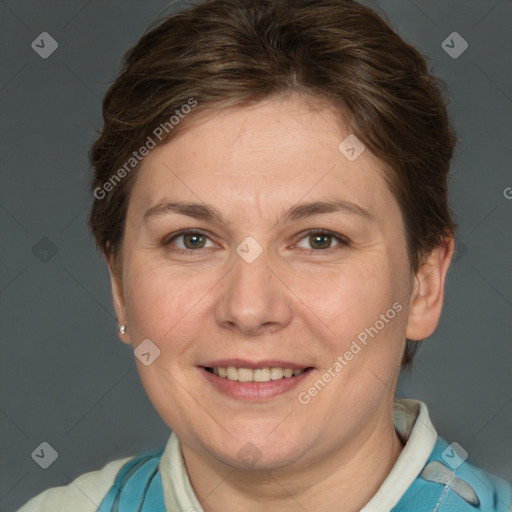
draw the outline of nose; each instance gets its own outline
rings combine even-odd
[[[293,313],[293,293],[286,286],[282,270],[280,274],[275,261],[271,262],[267,251],[263,251],[254,261],[250,262],[237,254],[234,259],[234,266],[223,281],[222,291],[215,309],[215,316],[217,323],[220,327],[246,336],[255,337],[265,334],[277,332],[285,327],[291,322]]]

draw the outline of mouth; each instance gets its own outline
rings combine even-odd
[[[267,400],[290,391],[306,378],[314,369],[313,367],[283,362],[270,362],[252,363],[245,361],[220,361],[209,363],[199,367],[204,378],[220,393],[238,399],[256,401]]]

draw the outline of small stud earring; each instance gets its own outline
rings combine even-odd
[[[125,324],[123,324],[119,326],[119,330],[120,334],[124,334],[126,333],[127,325]]]

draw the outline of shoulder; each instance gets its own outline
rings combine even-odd
[[[102,469],[86,473],[80,476],[68,485],[48,489],[31,499],[17,511],[20,512],[67,512],[72,510],[74,512],[96,512],[101,502],[113,484],[118,473],[123,466],[129,461],[133,459],[133,456],[108,462]]]
[[[464,495],[463,484],[466,483],[472,487],[476,495],[475,506],[479,506],[484,510],[510,512],[512,511],[512,483],[484,469],[479,467],[468,461],[466,461],[454,470],[454,476],[452,484],[452,490],[460,495]]]
[[[475,465],[467,458],[468,454],[461,446],[456,443],[448,444],[443,438],[438,438],[430,459],[420,476],[422,480],[431,484],[433,491],[436,487],[436,496],[442,487],[442,491],[438,497],[437,505],[440,512],[444,510],[471,510],[478,509],[490,512],[510,512],[512,508],[512,484],[497,476]]]

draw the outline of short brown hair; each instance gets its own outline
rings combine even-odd
[[[117,260],[120,253],[130,192],[136,177],[136,166],[113,183],[114,175],[129,159],[151,136],[156,127],[166,122],[192,98],[199,105],[193,112],[254,103],[275,95],[294,92],[327,101],[338,110],[352,131],[388,168],[388,183],[402,211],[411,270],[416,273],[425,257],[448,236],[454,235],[455,227],[448,204],[448,172],[455,141],[437,79],[431,75],[421,54],[399,37],[376,12],[352,0],[209,0],[201,4],[170,16],[146,33],[125,56],[121,73],[106,93],[103,104],[104,124],[100,135],[91,149],[90,158],[94,171],[92,190],[95,196],[89,218],[89,225],[99,248]],[[409,365],[418,346],[408,341],[402,364]],[[186,119],[173,129],[169,128],[157,143],[168,142],[186,123]]]

